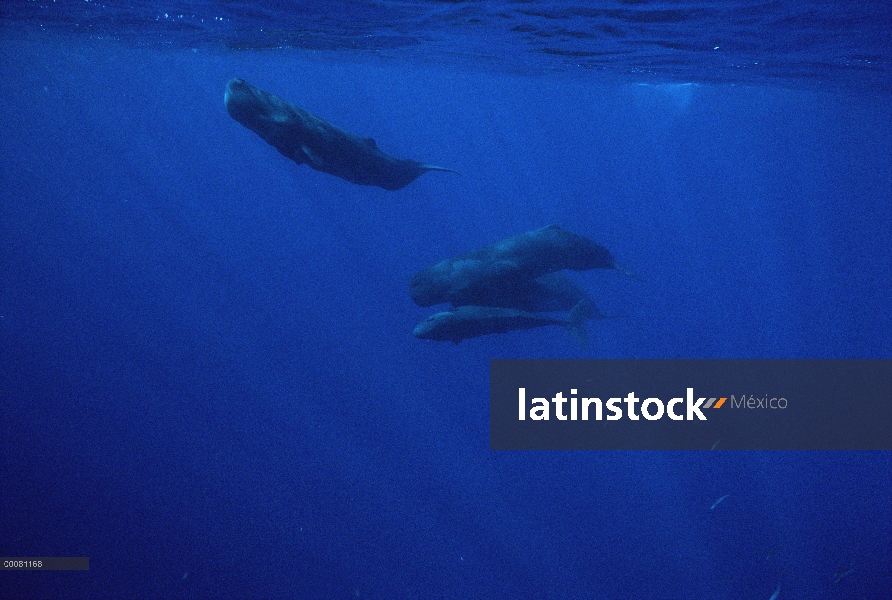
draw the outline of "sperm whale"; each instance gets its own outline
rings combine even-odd
[[[415,275],[409,285],[411,298],[420,306],[430,306],[443,302],[451,302],[455,305],[470,304],[483,298],[506,294],[508,290],[528,288],[532,280],[547,274],[566,269],[580,271],[595,269],[615,269],[634,277],[628,270],[617,262],[607,248],[589,239],[562,229],[555,224],[508,238],[494,244],[442,261]]]
[[[413,332],[417,338],[440,341],[451,341],[457,344],[465,339],[487,335],[554,325],[564,327],[583,349],[587,344],[587,334],[584,325],[586,307],[581,303],[570,312],[567,319],[561,319],[514,309],[465,305],[432,315],[417,325]]]
[[[224,98],[225,107],[232,118],[258,135],[285,156],[298,164],[306,164],[316,170],[330,174],[356,184],[377,186],[390,191],[402,189],[427,171],[456,171],[408,159],[399,159],[382,152],[372,138],[361,137],[340,129],[302,109],[239,78],[228,81]]]

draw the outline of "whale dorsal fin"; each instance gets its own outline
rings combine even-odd
[[[377,145],[374,139],[370,137],[366,137],[368,138],[364,138],[364,141],[370,146],[375,149],[378,149]]]

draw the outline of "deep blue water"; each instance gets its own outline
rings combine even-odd
[[[150,25],[165,6],[131,2],[129,13],[94,1],[50,19],[42,2],[4,6],[0,55],[0,553],[6,556],[90,556],[89,572],[0,573],[0,596],[14,598],[718,599],[779,599],[886,599],[892,586],[892,455],[888,452],[493,452],[488,449],[488,361],[492,358],[790,358],[892,358],[892,121],[888,31],[873,24],[889,12],[885,2],[862,14],[819,2],[798,4],[791,21],[784,3],[759,4],[768,17],[726,34],[778,68],[732,76],[708,54],[681,47],[677,62],[661,53],[721,19],[706,15],[687,24],[677,4],[617,3],[634,13],[609,16],[646,41],[629,57],[573,68],[560,53],[536,51],[507,62],[523,42],[495,40],[477,57],[480,32],[423,19],[428,13],[473,19],[513,11],[537,12],[513,27],[556,21],[602,17],[535,3],[398,3],[322,5],[309,16],[283,2],[195,4],[246,26],[217,30]],[[560,329],[548,328],[445,344],[414,339],[411,329],[432,311],[411,303],[408,278],[437,261],[552,222],[604,244],[642,280],[606,271],[572,274],[606,313],[626,317],[588,324],[591,346],[584,352]],[[227,115],[222,103],[225,83],[237,75],[346,129],[373,137],[384,151],[456,169],[463,174],[429,173],[397,193],[352,184],[287,160]],[[416,42],[384,44],[379,21],[373,46],[347,50],[365,31],[369,6],[419,16],[386,22]],[[298,44],[288,27],[315,14],[324,44]],[[628,36],[596,41],[621,56]],[[280,33],[275,44],[255,32],[268,20]],[[782,22],[795,44],[770,46]],[[635,23],[655,23],[675,36],[667,40]],[[594,43],[594,38],[553,35],[552,42]],[[105,9],[106,19],[83,20],[84,11]],[[833,573],[855,565],[850,575],[834,585]]]

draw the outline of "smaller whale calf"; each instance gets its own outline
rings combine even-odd
[[[581,303],[569,313],[566,320],[509,308],[466,305],[432,315],[417,325],[412,334],[419,338],[440,341],[451,341],[457,344],[465,339],[486,335],[553,325],[565,327],[581,347],[587,346],[587,334],[584,325],[586,307]]]
[[[402,189],[427,171],[456,171],[407,159],[395,158],[379,150],[373,139],[358,136],[340,129],[302,109],[239,78],[228,81],[224,98],[225,107],[232,118],[258,135],[285,156],[299,164],[306,164],[316,170],[336,176],[356,184],[377,186],[390,191]]]

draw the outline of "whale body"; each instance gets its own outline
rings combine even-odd
[[[580,346],[585,347],[587,343],[587,333],[583,325],[585,308],[581,305],[571,310],[566,320],[508,308],[465,305],[432,315],[417,325],[412,334],[419,338],[440,341],[451,341],[457,344],[464,339],[499,333],[555,325],[563,327],[571,334]]]
[[[533,279],[512,279],[510,284],[501,287],[489,286],[478,286],[461,294],[451,296],[450,301],[454,307],[465,305],[475,305],[512,308],[529,312],[550,312],[569,311],[581,302],[588,306],[589,318],[608,318],[599,311],[590,295],[562,273],[552,272]]]
[[[306,164],[316,170],[336,176],[356,184],[377,186],[390,191],[402,189],[427,171],[456,171],[407,159],[396,158],[380,151],[372,138],[361,137],[340,129],[302,109],[239,78],[228,81],[223,102],[231,117],[258,135],[285,156],[298,164]]]
[[[532,280],[547,274],[565,269],[580,271],[594,269],[617,269],[627,274],[632,275],[615,260],[607,248],[586,238],[552,225],[515,236],[454,258],[444,260],[414,276],[409,285],[411,298],[420,306],[429,306],[443,302],[451,302],[455,305],[473,304],[481,298],[513,294],[512,290],[528,289],[535,284]]]

